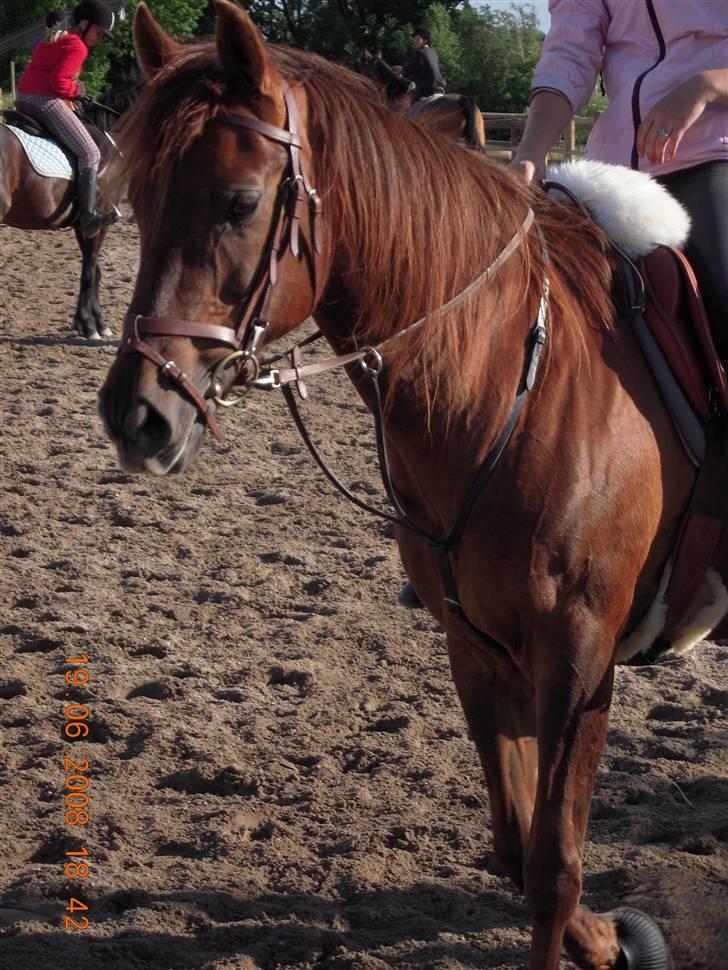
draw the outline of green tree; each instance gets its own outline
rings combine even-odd
[[[4,37],[37,21],[42,21],[51,7],[48,0],[4,0],[0,7],[0,37]]]
[[[388,63],[402,63],[411,51],[411,30],[422,23],[431,30],[449,90],[472,95],[484,111],[522,112],[527,104],[531,80],[543,40],[534,9],[512,6],[511,11],[495,11],[486,5],[477,7],[455,0],[403,0],[395,6],[388,0],[248,0],[247,8],[266,39],[314,51],[359,70],[365,49],[381,50]],[[108,88],[128,88],[136,70],[130,26],[139,0],[128,0],[126,20],[118,22],[113,39],[94,48],[85,64],[84,77],[89,93],[97,95]],[[180,40],[213,32],[215,20],[213,0],[147,0],[152,11],[163,27]],[[49,0],[0,0],[0,37],[45,15]]]
[[[409,47],[409,37],[412,27],[424,21],[428,4],[419,0],[401,0],[394,8],[390,0],[297,0],[250,0],[247,9],[268,40],[310,49],[354,67],[359,66],[364,49],[381,49],[386,59],[401,61]],[[454,10],[458,5],[458,0],[440,0],[444,10]]]
[[[109,87],[122,86],[135,76],[135,58],[132,35],[133,16],[140,0],[129,0],[123,20],[119,18],[110,39],[92,49],[84,67],[83,77],[89,94],[96,96]],[[208,0],[146,0],[156,20],[171,34],[181,40],[188,39],[195,35],[199,24],[208,7]]]
[[[111,84],[121,82],[132,73],[135,61],[131,31],[133,16],[140,0],[129,0],[124,11],[125,17],[118,16],[112,38],[92,48],[84,65],[83,78],[90,94],[97,95]],[[181,39],[188,39],[196,34],[200,23],[211,5],[210,0],[148,0],[148,5],[159,22],[172,34]],[[6,36],[43,19],[53,4],[53,0],[3,0],[0,4],[0,37]],[[9,61],[14,58],[18,71],[22,70],[30,57],[30,44],[10,54],[0,66],[0,75],[4,80],[9,71]]]
[[[443,75],[446,79],[449,90],[462,92],[467,85],[469,80],[465,69],[462,43],[456,27],[454,19],[444,5],[438,2],[430,6],[427,11],[424,20],[431,33],[433,46],[437,52]]]
[[[3,0],[0,4],[0,40],[10,37],[16,32],[37,22],[42,23],[49,9],[48,0]],[[0,56],[0,86],[6,88],[8,84],[10,75],[10,62],[15,61],[18,72],[22,70],[30,56],[30,42],[28,41],[15,50],[9,50]]]
[[[512,7],[511,11],[495,11],[487,6],[477,10],[467,4],[453,15],[462,47],[463,68],[465,93],[471,94],[484,111],[522,112],[528,103],[531,81],[540,52],[543,34],[538,25],[535,10],[531,8]]]

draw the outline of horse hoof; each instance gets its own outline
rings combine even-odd
[[[106,339],[113,337],[113,331],[109,326],[104,324],[99,328],[98,333],[101,338]]]
[[[90,331],[79,322],[74,322],[74,329],[78,336],[84,339],[89,340],[98,339],[98,335],[95,329]]]
[[[622,908],[611,914],[614,920],[620,949],[620,955],[615,970],[674,970],[672,959],[661,932],[655,923],[640,911],[628,908]]]

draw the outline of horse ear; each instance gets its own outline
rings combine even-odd
[[[155,20],[146,4],[142,0],[136,10],[133,25],[133,36],[137,60],[142,72],[147,80],[151,79],[182,46],[172,39]]]
[[[219,55],[225,75],[230,80],[243,82],[263,94],[265,90],[268,60],[264,45],[258,29],[246,12],[228,0],[214,0],[217,13],[216,40]]]

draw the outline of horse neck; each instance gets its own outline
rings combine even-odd
[[[488,379],[465,379],[470,362],[455,358],[443,359],[435,373],[426,374],[426,332],[421,343],[414,334],[402,351],[397,338],[390,343],[366,336],[366,324],[355,334],[351,322],[357,318],[360,290],[367,286],[363,277],[360,286],[342,283],[340,279],[330,284],[325,305],[315,315],[316,322],[338,354],[369,345],[379,348],[384,361],[380,386],[387,436],[398,455],[407,456],[410,469],[429,470],[433,461],[446,467],[454,462],[465,472],[465,463],[479,461],[495,440],[511,409],[523,369],[525,342],[534,311],[526,306],[513,327],[494,327],[481,342],[477,370]],[[359,363],[347,368],[349,377],[368,408],[373,411],[376,407],[373,389]],[[468,382],[469,406],[455,411],[450,404],[449,386],[452,381]],[[481,322],[487,327],[489,308],[495,306],[499,296],[494,292],[479,301]],[[402,330],[412,321],[402,321]]]

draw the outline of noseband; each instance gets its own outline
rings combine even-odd
[[[186,394],[198,408],[213,435],[222,442],[225,436],[205,398],[209,397],[218,405],[226,407],[238,402],[239,397],[224,397],[225,373],[234,369],[233,384],[240,373],[244,374],[244,390],[254,385],[260,374],[260,366],[256,353],[270,324],[269,314],[274,290],[279,276],[279,265],[289,250],[296,260],[301,256],[300,226],[305,207],[309,212],[312,291],[312,309],[318,301],[318,278],[316,260],[321,251],[321,201],[316,189],[311,186],[302,162],[298,107],[290,88],[286,86],[283,92],[287,115],[286,128],[278,128],[259,119],[228,111],[222,112],[214,120],[252,130],[287,149],[288,163],[278,190],[277,211],[254,285],[238,315],[238,322],[235,328],[178,319],[127,314],[119,353],[140,353],[156,365],[164,376]],[[145,338],[163,336],[199,338],[230,347],[231,351],[214,367],[210,388],[204,397],[192,381],[172,360],[164,358]]]

